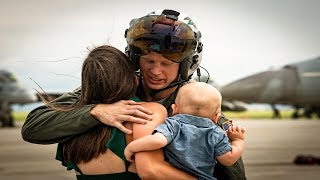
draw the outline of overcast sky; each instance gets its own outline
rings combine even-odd
[[[208,0],[187,1],[183,0],[164,0],[158,1],[120,0],[116,1],[98,0],[27,0],[0,0],[0,69],[7,69],[14,72],[25,86],[33,88],[38,88],[31,78],[46,90],[70,91],[80,85],[80,75],[82,62],[88,51],[88,47],[108,43],[124,51],[126,44],[124,36],[124,32],[132,18],[140,17],[154,10],[166,8],[171,8],[183,12],[191,17],[201,32],[204,46],[202,65],[207,68],[216,82],[222,85],[251,74],[271,68],[277,68],[286,64],[320,56],[320,1],[316,0]]]

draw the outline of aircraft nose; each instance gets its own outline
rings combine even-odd
[[[30,103],[35,102],[37,101],[37,97],[35,92],[31,91],[30,89],[22,88],[18,91],[19,96],[18,94],[18,96],[22,97],[20,99],[22,104],[26,103]]]
[[[271,71],[267,71],[261,73],[250,76],[249,77],[238,80],[226,85],[221,87],[221,92],[223,99],[228,100],[237,100],[247,102],[256,101],[264,90],[265,86],[270,80],[273,76]]]
[[[36,94],[34,94],[36,93],[30,90],[26,90],[26,93],[30,101],[33,102],[37,101],[37,99],[38,99]]]

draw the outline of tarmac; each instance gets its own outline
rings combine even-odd
[[[243,160],[245,164],[246,171],[246,175],[249,180],[300,180],[302,179],[307,180],[320,179],[320,165],[296,165],[292,162],[298,154],[309,155],[320,157],[320,137],[319,139],[320,120],[269,120],[234,120],[233,123],[242,126],[246,128],[245,151],[243,155]],[[54,159],[55,155],[56,145],[41,145],[31,144],[22,140],[20,130],[23,123],[17,123],[17,126],[13,128],[0,128],[0,180],[15,180],[19,179],[30,180],[46,179],[47,180],[67,180],[76,179],[73,171],[67,171],[60,164],[60,162]]]

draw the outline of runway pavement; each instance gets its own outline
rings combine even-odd
[[[234,124],[242,125],[246,128],[245,152],[243,158],[245,164],[247,176],[249,180],[281,180],[320,179],[320,165],[296,165],[292,163],[297,154],[310,154],[320,157],[320,137],[319,139],[320,120],[234,120]],[[59,179],[63,180],[74,179],[74,172],[68,172],[62,167],[58,161],[54,160],[56,145],[37,145],[28,143],[22,140],[20,132],[22,123],[18,124],[16,128],[0,128],[0,180],[15,180],[19,179],[30,180],[40,179],[53,180]]]

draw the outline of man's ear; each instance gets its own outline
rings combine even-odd
[[[172,104],[171,107],[173,111],[172,110],[172,115],[174,115],[178,114],[178,108],[176,104]]]
[[[137,86],[139,85],[139,80],[137,75],[136,74],[134,79]]]

